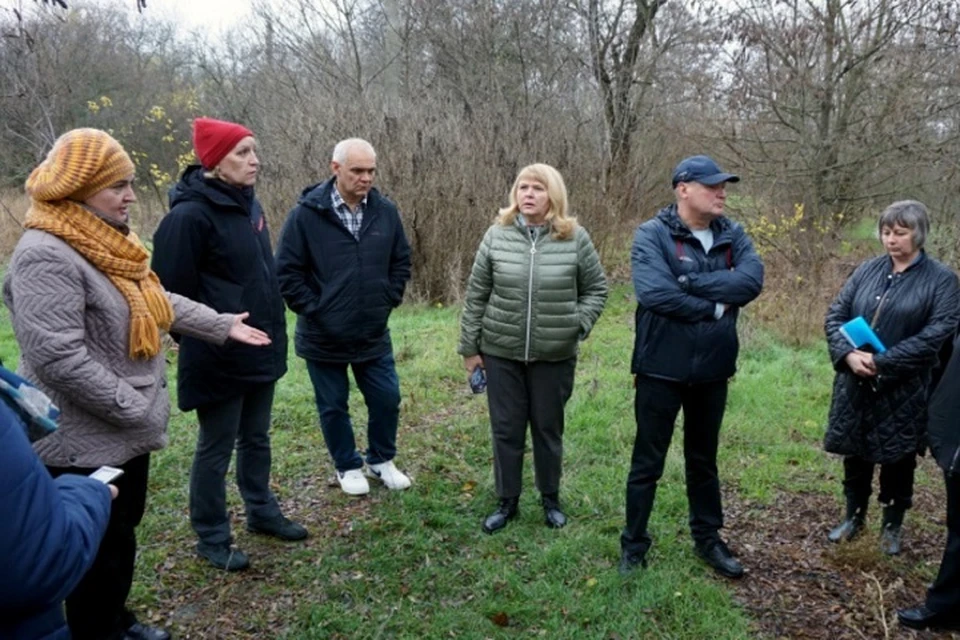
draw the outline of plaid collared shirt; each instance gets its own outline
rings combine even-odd
[[[360,230],[367,201],[366,195],[357,206],[355,211],[351,211],[334,184],[332,191],[332,201],[333,209],[349,232],[357,239],[359,239]]]

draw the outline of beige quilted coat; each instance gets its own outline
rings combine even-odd
[[[129,306],[107,277],[61,239],[42,231],[28,229],[17,244],[4,282],[3,295],[21,351],[18,373],[47,393],[62,412],[58,431],[34,444],[45,465],[84,467],[121,464],[146,452],[163,448],[167,442],[167,424],[170,408],[163,352],[150,360],[133,360],[128,357]],[[177,317],[171,330],[222,345],[226,341],[234,315],[217,313],[205,306],[174,294],[168,294]]]

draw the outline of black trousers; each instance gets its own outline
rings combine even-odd
[[[626,490],[626,525],[621,536],[621,549],[631,555],[644,556],[653,542],[647,529],[654,502],[657,484],[662,475],[677,416],[682,408],[684,418],[684,451],[686,484],[691,532],[695,542],[699,545],[718,538],[723,521],[720,487],[716,462],[720,429],[725,409],[727,394],[727,380],[691,385],[637,375],[635,401],[637,429]]]
[[[529,422],[533,449],[536,488],[544,495],[558,494],[562,470],[564,419],[564,406],[572,394],[575,374],[576,358],[555,362],[524,362],[483,355],[488,382],[487,393],[492,435],[496,492],[499,498],[514,498],[520,495],[522,487],[522,470],[527,428]]]
[[[878,501],[882,504],[891,506],[905,510],[911,508],[914,483],[914,474],[916,466],[916,455],[912,453],[897,461],[880,465]],[[856,502],[866,502],[871,494],[875,464],[857,456],[846,456],[844,460],[844,493],[847,498]]]
[[[65,600],[66,618],[73,640],[104,640],[122,637],[122,633],[138,620],[125,606],[132,585],[137,544],[135,530],[141,521],[145,509],[150,453],[138,456],[119,466],[125,473],[113,483],[118,489],[118,497],[113,500],[107,529],[93,564],[76,588]],[[97,468],[47,467],[53,477],[67,474],[89,475]]]
[[[928,591],[926,605],[931,610],[937,612],[953,612],[959,616],[960,604],[960,475],[945,475],[947,502],[947,524],[948,532],[947,541],[937,577],[935,581]]]
[[[271,448],[269,434],[275,382],[252,387],[246,394],[235,396],[224,401],[200,406],[196,409],[200,428],[190,479],[190,513],[191,525],[202,542],[212,545],[229,544],[232,539],[226,505],[225,478],[235,446],[237,452],[236,481],[245,505],[248,522],[256,523],[271,519],[280,514],[280,507],[269,485],[271,466]]]

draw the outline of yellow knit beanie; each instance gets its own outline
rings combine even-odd
[[[135,173],[135,166],[118,141],[105,132],[97,129],[82,128],[72,130],[64,134],[57,140],[44,161],[32,171],[26,182],[26,191],[32,199],[44,202],[69,199],[81,202],[105,188],[119,181],[131,178]]]

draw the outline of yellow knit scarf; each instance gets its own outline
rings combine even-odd
[[[174,319],[174,311],[156,275],[149,267],[149,254],[132,231],[125,236],[78,203],[68,200],[46,202],[34,200],[26,215],[25,226],[50,233],[62,239],[104,274],[123,296],[130,307],[129,355],[133,359],[150,359],[160,352],[160,329],[169,331]]]

